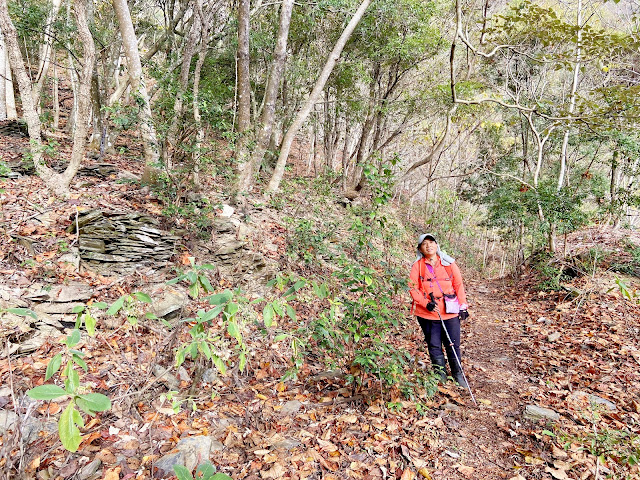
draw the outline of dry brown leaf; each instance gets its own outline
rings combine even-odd
[[[414,480],[416,476],[414,472],[408,468],[404,470],[401,477],[401,480]]]
[[[282,478],[286,470],[283,465],[279,463],[275,463],[269,470],[260,471],[262,478],[267,479],[272,478],[270,479],[275,479]]]
[[[318,445],[320,446],[321,450],[328,452],[334,452],[338,450],[338,447],[334,444],[328,441],[323,440],[321,439],[317,439]]]
[[[545,472],[549,473],[555,478],[559,480],[568,480],[569,478],[567,475],[566,471],[561,469],[554,469],[549,467],[545,467]]]
[[[566,458],[568,457],[568,453],[562,449],[554,445],[553,445],[552,449],[552,453],[555,458]]]
[[[347,415],[343,415],[337,419],[340,422],[350,423],[352,424],[357,423],[358,419],[357,415],[349,414]]]
[[[111,468],[106,470],[105,475],[103,480],[119,480],[120,476],[121,467],[117,467]]]
[[[474,474],[475,470],[473,467],[462,465],[464,464],[459,464],[454,466],[457,470],[468,478],[474,478],[475,472]]]

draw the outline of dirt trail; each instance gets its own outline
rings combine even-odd
[[[462,325],[463,362],[469,382],[478,403],[476,408],[467,392],[461,394],[464,405],[459,408],[447,405],[439,414],[443,421],[440,439],[445,449],[440,459],[442,467],[433,472],[433,479],[502,479],[515,477],[519,474],[514,459],[521,456],[516,452],[528,443],[528,439],[520,438],[517,431],[524,407],[520,402],[520,396],[527,388],[528,379],[517,367],[517,348],[519,344],[520,320],[515,314],[515,310],[509,302],[501,300],[502,283],[498,282],[470,283],[468,289],[472,307],[472,317]]]

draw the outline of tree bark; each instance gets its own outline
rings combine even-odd
[[[280,154],[274,172],[267,188],[267,195],[277,191],[282,180],[289,153],[295,136],[306,120],[313,106],[321,94],[324,87],[348,40],[366,11],[372,0],[363,0],[357,10],[333,48],[314,87],[309,96],[294,119],[284,138]]]
[[[256,144],[248,162],[239,172],[238,187],[238,192],[246,192],[251,188],[254,178],[254,174],[257,170],[265,155],[271,138],[275,119],[275,110],[278,92],[283,73],[286,60],[286,54],[289,30],[294,0],[282,0],[279,27],[276,45],[274,51],[270,74],[268,78],[264,96],[262,113],[258,122],[258,127]]]
[[[140,103],[141,132],[144,150],[145,164],[145,179],[153,181],[154,173],[159,157],[158,142],[152,116],[150,103],[142,68],[136,35],[134,30],[130,13],[126,0],[113,0],[114,9],[117,17],[125,54],[127,61],[129,77],[134,93],[138,98]]]
[[[53,25],[57,17],[61,4],[61,0],[52,0],[52,8],[47,18],[47,23],[45,27],[43,43],[39,52],[40,58],[40,62],[34,86],[34,98],[36,102],[39,102],[41,92],[51,64],[52,62],[52,58],[55,54],[53,48]]]
[[[5,78],[4,74],[6,62],[6,49],[4,41],[4,37],[0,31],[0,95],[0,120],[7,120],[7,104],[6,99],[7,87],[8,79]]]
[[[576,103],[576,95],[579,79],[579,75],[582,64],[581,46],[582,40],[582,0],[578,0],[576,24],[577,33],[576,44],[576,54],[569,101],[569,107],[568,112],[569,116],[574,114]],[[570,120],[563,135],[563,140],[561,150],[561,163],[557,186],[557,191],[560,191],[564,184],[567,169],[568,145],[569,135],[572,123]]]
[[[88,121],[91,111],[91,90],[95,58],[95,44],[87,22],[87,12],[89,0],[76,0],[74,7],[78,34],[83,46],[83,68],[79,79],[78,100],[78,119],[73,138],[73,145],[70,162],[66,169],[61,175],[61,181],[67,189],[71,181],[76,174],[81,164],[85,151],[85,147],[88,128]]]
[[[244,187],[251,175],[246,171],[250,168],[249,137],[251,126],[251,105],[249,37],[250,19],[250,0],[238,0],[238,39],[237,62],[237,93],[238,97],[237,110],[237,131],[238,137],[236,154],[237,168],[237,175],[235,191],[237,197],[247,187]]]

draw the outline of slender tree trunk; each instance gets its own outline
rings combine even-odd
[[[13,82],[13,78],[7,46],[4,42],[4,37],[3,37],[4,59],[0,66],[0,73],[4,73],[4,82],[2,82],[4,86],[3,90],[4,90],[6,110],[6,119],[11,120],[17,120],[18,116],[16,107]]]
[[[295,136],[306,120],[314,104],[320,96],[329,77],[342,52],[343,49],[351,35],[362,18],[366,10],[370,4],[372,0],[363,0],[352,18],[336,43],[312,91],[294,119],[285,136],[279,157],[272,177],[267,188],[267,195],[277,191],[282,180],[289,153]]]
[[[4,41],[4,37],[0,30],[0,73],[3,75],[0,75],[0,120],[7,120],[7,104],[6,100],[7,87],[8,82],[4,75],[5,67],[7,62],[6,53],[6,49]]]
[[[249,42],[250,0],[239,0],[238,7],[238,39],[237,62],[237,85],[238,105],[237,109],[238,115],[237,126],[238,138],[236,156],[237,165],[236,196],[243,191],[243,185],[238,182],[246,183],[251,174],[247,172],[250,166],[249,143],[250,139],[251,119],[250,61]]]
[[[49,14],[45,28],[43,44],[40,49],[39,53],[40,57],[40,63],[34,86],[34,101],[39,102],[40,95],[55,53],[53,49],[53,42],[54,38],[53,31],[53,26],[56,20],[61,4],[61,0],[52,0],[52,8]]]
[[[142,136],[145,160],[145,179],[153,181],[155,175],[154,171],[159,158],[159,151],[157,138],[152,116],[150,103],[142,68],[137,38],[134,29],[129,9],[126,0],[113,0],[113,5],[117,17],[125,54],[127,60],[129,77],[134,93],[138,98],[141,105],[140,114],[141,123],[140,127]]]
[[[182,54],[182,62],[178,88],[174,104],[173,117],[167,135],[165,146],[163,150],[164,154],[164,165],[169,173],[172,169],[172,162],[173,152],[177,145],[177,138],[180,125],[184,112],[184,97],[188,89],[189,77],[192,60],[195,52],[200,32],[201,22],[193,20],[188,37],[187,36]]]
[[[79,88],[78,83],[77,73],[74,66],[73,59],[69,48],[67,57],[68,59],[68,65],[69,78],[73,95],[73,102],[71,111],[69,115],[68,120],[66,127],[66,131],[72,135],[75,130],[77,121],[78,103],[78,92]]]
[[[85,146],[88,129],[88,121],[91,111],[91,91],[94,68],[95,56],[95,48],[94,41],[87,22],[87,15],[88,5],[91,0],[76,0],[74,7],[78,34],[83,46],[83,67],[80,78],[78,93],[79,97],[78,102],[78,119],[73,138],[73,145],[70,162],[66,170],[61,175],[62,181],[66,189],[80,167],[85,151]]]
[[[568,115],[570,116],[574,113],[576,104],[576,94],[579,81],[579,75],[581,68],[581,53],[582,31],[582,0],[578,0],[576,24],[577,31],[576,46],[576,57],[575,61],[570,94]],[[572,123],[570,120],[563,135],[563,140],[561,150],[561,163],[557,186],[557,191],[560,191],[564,184],[567,169],[568,143]]]
[[[249,190],[253,184],[254,172],[256,172],[266,153],[272,133],[275,119],[275,109],[278,96],[278,92],[284,70],[289,30],[294,0],[283,0],[280,13],[280,19],[276,45],[274,51],[270,74],[268,78],[264,96],[262,113],[258,122],[258,126],[256,143],[248,163],[239,167],[238,191],[245,192]]]
[[[57,68],[56,64],[54,62],[53,67],[53,79],[52,90],[53,112],[53,130],[58,132],[60,124],[60,114],[59,91],[59,82]]]

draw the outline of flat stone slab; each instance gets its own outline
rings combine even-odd
[[[586,392],[580,391],[575,391],[570,395],[570,399],[581,402],[585,402],[589,404],[603,405],[610,411],[614,412],[617,411],[616,404],[610,401],[592,394]]]
[[[545,419],[555,421],[559,420],[560,418],[559,414],[553,410],[538,406],[534,405],[527,405],[524,413],[524,417],[531,420],[538,420]]]

